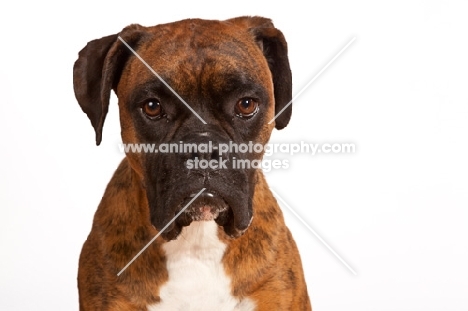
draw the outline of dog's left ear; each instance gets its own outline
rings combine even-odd
[[[275,116],[281,111],[283,112],[275,119],[275,128],[282,129],[288,125],[292,112],[292,103],[285,109],[286,105],[292,100],[292,77],[288,57],[287,43],[281,31],[275,28],[271,20],[263,17],[255,16],[253,17],[240,17],[228,20],[228,21],[248,30],[253,36],[268,62],[269,67],[273,77],[275,104]]]
[[[117,84],[124,65],[131,53],[122,43],[118,38],[119,36],[133,47],[141,37],[143,27],[139,25],[132,25],[125,28],[118,34],[108,36],[91,41],[79,52],[79,56],[73,67],[73,80],[75,96],[79,104],[90,120],[96,135],[96,144],[99,145],[102,139],[102,131],[104,122],[108,111],[110,92]]]

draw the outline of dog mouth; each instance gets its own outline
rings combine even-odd
[[[184,210],[177,221],[184,226],[188,226],[193,221],[209,221],[218,220],[218,218],[224,218],[225,214],[229,212],[229,207],[225,200],[218,194],[212,191],[206,191],[198,195],[193,193],[186,197],[178,207],[177,212]]]
[[[224,196],[215,191],[209,189],[199,194],[192,191],[180,196],[178,200],[172,216],[167,215],[165,223],[159,222],[160,223],[153,222],[157,230],[162,230],[161,235],[164,239],[168,241],[176,239],[181,232],[184,226],[188,226],[195,221],[215,221],[218,226],[222,227],[229,238],[236,238],[244,234],[252,220],[252,215],[248,208],[240,208],[239,204],[241,200],[233,198],[229,196]],[[240,210],[243,216],[239,216]],[[163,219],[158,217],[157,219]]]

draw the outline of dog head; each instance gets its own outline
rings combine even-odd
[[[168,240],[176,238],[182,227],[198,220],[215,220],[231,238],[239,236],[250,226],[252,218],[252,201],[257,170],[251,167],[233,168],[236,160],[260,160],[263,153],[243,153],[238,150],[220,151],[217,147],[222,144],[266,144],[273,128],[282,129],[288,124],[291,114],[291,105],[287,106],[291,99],[292,82],[287,52],[287,45],[282,33],[268,19],[260,17],[241,17],[224,21],[215,21],[192,19],[151,27],[132,25],[123,29],[120,33],[92,41],[81,51],[74,67],[74,88],[76,97],[83,111],[87,114],[95,131],[97,145],[101,142],[103,125],[108,109],[110,93],[113,89],[118,97],[123,144],[148,144],[183,147],[172,153],[150,152],[126,153],[129,163],[142,179],[148,200],[152,224],[159,230],[163,229],[202,188],[207,189],[161,234]],[[204,168],[187,164],[205,160],[214,164]],[[285,110],[270,124],[269,122],[280,110]],[[203,145],[215,148],[189,148]]]

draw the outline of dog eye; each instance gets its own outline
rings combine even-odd
[[[241,98],[236,104],[235,109],[237,116],[238,116],[242,118],[249,118],[256,114],[258,111],[258,101],[252,98]]]
[[[162,115],[162,108],[160,103],[159,100],[155,99],[150,99],[145,101],[141,109],[146,116],[151,119],[157,119],[161,117]]]

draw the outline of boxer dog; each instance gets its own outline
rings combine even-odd
[[[78,281],[80,311],[131,311],[186,310],[231,311],[311,310],[298,249],[284,221],[282,213],[266,182],[260,168],[246,167],[239,169],[229,165],[237,159],[252,161],[262,159],[263,153],[234,151],[222,152],[214,147],[211,151],[193,150],[189,152],[128,152],[109,183],[95,215],[91,232],[83,246],[79,262]],[[223,21],[192,19],[150,27],[130,25],[119,33],[91,41],[80,52],[74,67],[74,90],[78,103],[89,118],[95,131],[97,145],[101,143],[103,125],[108,110],[110,91],[114,90],[118,99],[123,144],[210,144],[243,143],[266,144],[274,127],[282,130],[290,121],[292,84],[286,42],[283,35],[268,19],[260,17],[240,17]],[[187,163],[197,159],[225,162],[225,168],[188,167]],[[119,273],[151,239],[160,234],[123,273]],[[272,122],[268,122],[285,107],[284,111]]]

